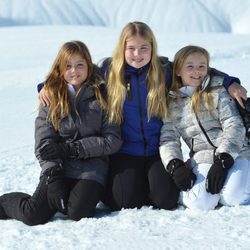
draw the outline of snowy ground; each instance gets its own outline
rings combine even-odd
[[[68,250],[83,249],[129,249],[133,250],[142,249],[153,249],[157,250],[164,249],[222,249],[226,250],[233,249],[249,249],[250,245],[250,227],[249,223],[250,215],[250,206],[235,208],[222,207],[218,210],[206,212],[202,211],[191,211],[181,208],[175,211],[156,210],[151,208],[145,207],[139,210],[135,209],[129,209],[118,212],[109,213],[99,209],[96,214],[96,218],[88,219],[83,219],[78,222],[69,221],[59,214],[50,222],[45,225],[41,225],[33,227],[27,226],[20,222],[14,220],[0,221],[1,232],[0,245],[0,250],[19,249],[64,249]],[[32,146],[27,146],[5,153],[4,157],[0,159],[1,172],[0,181],[1,185],[0,192],[8,192],[14,190],[18,190],[26,192],[31,192],[35,187],[39,173],[39,167],[32,153]]]
[[[153,249],[250,249],[250,206],[229,208],[222,207],[214,211],[191,211],[182,207],[174,211],[155,210],[149,207],[145,207],[139,210],[134,209],[111,213],[100,207],[95,218],[83,219],[78,222],[71,222],[58,213],[48,224],[32,227],[27,226],[20,222],[14,220],[0,221],[0,250],[19,249],[89,249],[118,249],[122,250]],[[102,57],[110,56],[118,38],[120,28],[112,27],[74,25],[70,26],[19,26],[4,27],[11,24],[6,22],[7,18],[1,24],[1,17],[7,13],[7,7],[3,8],[1,4],[9,2],[0,0],[0,59],[0,157],[0,195],[7,192],[18,191],[32,193],[37,185],[40,168],[33,151],[34,120],[36,116],[38,103],[36,87],[37,83],[43,81],[61,45],[67,41],[77,39],[82,40],[89,46],[94,62],[98,62]],[[233,75],[238,76],[250,94],[250,73],[249,69],[250,61],[250,34],[214,33],[165,33],[156,29],[155,34],[158,41],[160,55],[169,56],[171,60],[175,52],[184,45],[195,44],[207,48],[211,54],[211,66]],[[237,18],[238,23],[249,24],[249,15],[245,14]],[[239,25],[233,25],[234,29],[242,30]],[[230,1],[226,9],[233,5],[234,1]],[[16,7],[12,14],[20,13]],[[200,23],[197,23],[197,27],[192,23],[194,28],[201,27]],[[184,153],[187,154],[187,149],[183,147]],[[208,21],[204,19],[204,23],[212,23]],[[19,1],[9,1],[13,4]],[[232,7],[230,13],[235,12]],[[226,23],[220,27],[227,27]],[[139,6],[135,5],[134,11]],[[248,27],[244,24],[241,28]],[[38,14],[37,20],[41,19]],[[39,1],[44,3],[48,1]],[[218,18],[215,23],[218,24]],[[235,13],[239,12],[238,8]]]

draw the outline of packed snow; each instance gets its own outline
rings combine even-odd
[[[64,42],[72,40],[81,40],[87,44],[96,63],[105,57],[111,56],[122,27],[129,21],[137,20],[146,22],[153,30],[157,38],[159,54],[173,59],[174,53],[183,46],[193,44],[205,47],[211,53],[211,66],[240,78],[244,87],[248,89],[250,97],[250,1],[218,0],[153,0],[101,0],[76,0],[72,1],[66,0],[0,0],[0,74],[1,78],[0,95],[0,195],[11,191],[33,192],[38,182],[40,167],[34,155],[34,120],[37,114],[38,103],[36,85],[45,78],[59,49]],[[0,250],[33,249],[122,249],[157,249],[250,249],[250,206],[222,207],[212,211],[191,211],[182,207],[174,211],[167,211],[144,207],[140,209],[127,209],[117,212],[111,212],[99,204],[95,218],[83,219],[78,222],[71,221],[58,213],[48,224],[31,227],[15,220],[0,220]],[[184,155],[189,153],[183,144]]]

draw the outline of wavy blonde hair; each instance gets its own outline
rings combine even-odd
[[[173,63],[173,81],[171,90],[174,90],[179,96],[179,89],[182,85],[182,81],[180,76],[177,75],[180,71],[183,66],[185,61],[188,56],[194,53],[199,53],[203,55],[206,59],[207,61],[207,72],[209,73],[210,70],[209,65],[210,58],[209,54],[207,50],[201,47],[192,45],[188,45],[179,50],[175,55]],[[210,85],[208,85],[206,89],[202,92],[200,91],[202,86],[201,84],[195,91],[191,99],[191,107],[195,112],[199,112],[201,108],[202,104],[207,104],[208,111],[213,109],[213,97],[212,97]]]
[[[168,112],[165,78],[166,65],[163,65],[160,61],[160,59],[157,55],[157,44],[153,33],[149,26],[141,22],[129,22],[123,29],[121,33],[116,47],[113,54],[112,61],[110,66],[107,84],[108,102],[109,121],[121,124],[123,120],[123,114],[122,110],[126,95],[125,78],[124,80],[126,60],[125,59],[125,49],[127,40],[134,37],[139,36],[149,42],[152,48],[151,60],[149,64],[149,69],[147,75],[147,87],[148,91],[147,100],[147,111],[149,120],[153,115],[159,118],[163,118],[167,116]]]
[[[64,78],[64,74],[69,60],[73,55],[78,54],[84,59],[85,59],[88,66],[88,78],[84,81],[92,85],[95,92],[97,98],[100,102],[103,107],[106,107],[106,104],[100,93],[98,85],[100,83],[101,79],[100,75],[97,72],[97,66],[93,65],[90,53],[87,47],[83,42],[79,41],[71,41],[65,43],[60,49],[56,58],[49,72],[45,81],[44,87],[48,94],[51,103],[50,103],[48,115],[47,119],[51,122],[55,129],[58,130],[61,120],[68,115],[70,111],[69,102],[68,90],[67,83]]]

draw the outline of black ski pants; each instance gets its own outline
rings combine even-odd
[[[159,155],[147,157],[135,156],[117,153],[111,156],[110,159],[110,165],[108,181],[104,201],[112,210],[119,210],[123,208],[139,208],[144,205],[151,205],[157,208],[170,210],[176,208],[180,191],[175,184],[170,176],[166,171],[162,163]]]
[[[0,199],[1,219],[5,219],[10,218],[18,220],[30,226],[34,225],[43,224],[49,221],[54,215],[57,211],[49,206],[47,198],[47,189],[46,178],[42,176],[38,185],[33,195],[31,197],[29,194],[18,192],[8,193],[1,196]],[[82,218],[87,217],[92,217],[95,212],[96,206],[103,194],[104,188],[101,184],[95,181],[91,180],[83,180],[69,179],[65,178],[65,182],[69,189],[69,195],[67,207],[67,214],[69,218],[76,221]]]

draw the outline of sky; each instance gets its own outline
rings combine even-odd
[[[211,66],[240,78],[244,87],[250,92],[250,25],[250,1],[223,0],[179,0],[177,5],[176,0],[101,0],[52,0],[0,0],[0,78],[0,195],[11,191],[20,191],[32,194],[38,182],[40,167],[34,155],[34,121],[37,114],[38,103],[37,84],[44,80],[61,45],[69,40],[82,40],[89,48],[95,63],[112,54],[122,27],[129,21],[144,21],[153,29],[158,43],[158,53],[172,60],[174,55],[181,47],[191,44],[205,47],[211,54]],[[222,207],[213,211],[191,211],[182,207],[174,211],[157,210],[150,207],[139,209],[127,209],[117,212],[110,212],[99,203],[95,217],[75,222],[68,220],[59,213],[46,224],[33,227],[29,227],[15,220],[0,220],[0,250],[19,249],[81,249],[151,249],[250,249],[250,206]],[[188,152],[183,144],[183,151],[186,156]]]

